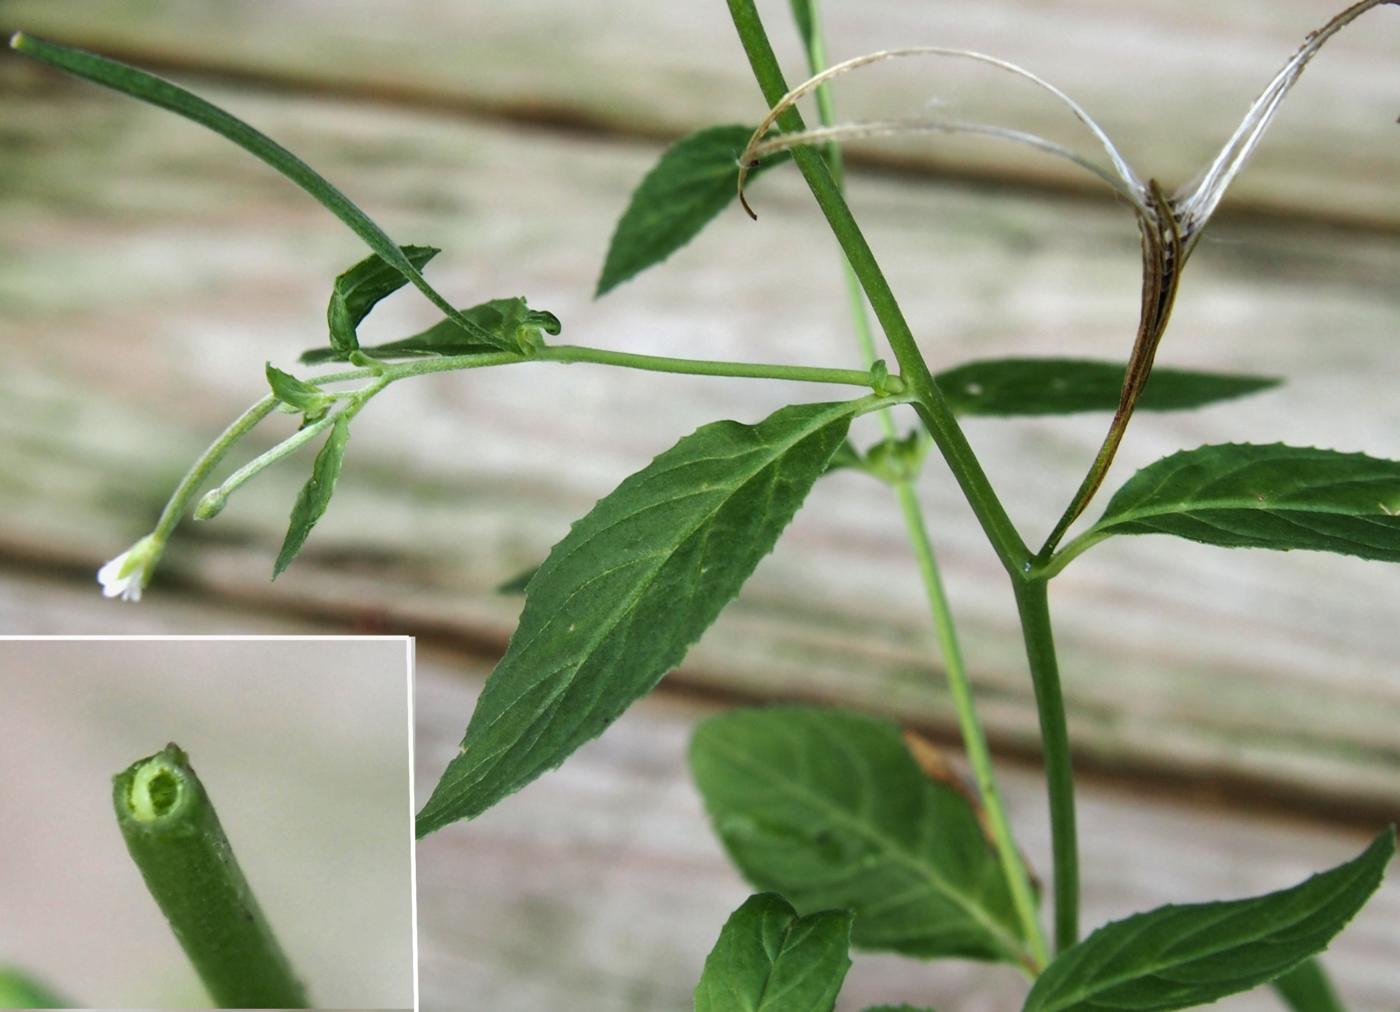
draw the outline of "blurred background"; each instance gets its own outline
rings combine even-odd
[[[186,750],[212,801],[256,898],[317,1008],[409,1008],[413,1004],[412,889],[409,819],[408,648],[404,639],[357,638],[336,640],[0,640],[0,769],[0,961],[22,968],[77,1005],[116,1008],[208,1007],[208,997],[127,852],[112,809],[112,776],[173,740]]]
[[[545,366],[418,379],[383,394],[359,419],[336,500],[294,567],[269,585],[270,566],[310,455],[292,459],[245,488],[216,522],[182,527],[139,608],[98,600],[94,570],[145,532],[186,465],[263,388],[262,361],[290,368],[300,350],[323,342],[330,279],[365,254],[355,238],[290,183],[205,130],[6,55],[0,59],[0,405],[0,621],[15,631],[403,631],[421,636],[418,790],[427,791],[455,749],[480,680],[503,649],[521,602],[493,588],[538,561],[592,503],[682,434],[719,416],[754,422],[784,402],[832,396],[814,388]],[[722,4],[284,0],[280,3],[8,0],[0,22],[139,62],[189,84],[285,143],[345,190],[400,241],[441,245],[432,280],[461,305],[519,293],[563,319],[565,341],[665,355],[856,364],[835,246],[795,171],[778,168],[753,186],[757,225],[734,208],[670,261],[595,302],[591,295],[617,215],[668,141],[707,124],[757,121],[764,109]],[[945,743],[955,736],[917,579],[890,496],[860,474],[827,478],[733,607],[654,697],[563,767],[471,825],[440,832],[419,847],[424,1007],[680,1009],[721,922],[747,893],[710,836],[682,764],[687,729],[707,711],[757,699],[816,699],[894,715]],[[1122,538],[1076,561],[1053,591],[1082,803],[1086,923],[1155,905],[1277,889],[1353,854],[1400,809],[1400,638],[1396,568],[1308,553],[1227,552],[1163,538]],[[1281,441],[1400,457],[1395,340],[1400,319],[1400,149],[1395,128],[1400,12],[1383,7],[1340,35],[1311,65],[1191,260],[1160,364],[1282,376],[1278,391],[1192,413],[1137,417],[1105,489],[1164,454],[1210,441]],[[1139,311],[1139,250],[1132,215],[1091,178],[1016,147],[930,138],[850,149],[852,202],[934,369],[982,356],[1059,354],[1125,360]],[[1273,73],[1335,6],[1318,0],[825,2],[830,58],[914,43],[969,47],[1022,63],[1068,91],[1106,127],[1141,174],[1174,189],[1205,166]],[[1006,581],[950,478],[934,460],[921,485],[986,722],[1026,845],[1042,876],[1050,868],[1032,699]],[[839,82],[838,119],[913,115],[931,104],[953,118],[996,120],[1092,152],[1089,136],[1040,91],[983,67],[905,61]],[[1108,418],[968,421],[968,433],[1028,541],[1041,539],[1079,481]],[[1021,985],[965,964],[922,965],[860,955],[843,1008],[909,998],[956,1010],[1005,1009]],[[1328,956],[1344,993],[1361,1009],[1400,1003],[1400,880],[1387,885]],[[367,340],[390,339],[435,321],[424,300],[407,291],[386,302],[364,326]],[[791,80],[804,66],[785,2],[759,4]],[[281,416],[257,431],[239,461],[291,431]],[[1237,1011],[1275,1007],[1264,991],[1222,1004]]]

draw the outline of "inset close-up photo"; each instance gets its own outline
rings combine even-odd
[[[0,826],[0,1008],[413,1008],[415,986],[408,719],[412,646],[403,638],[0,640]]]

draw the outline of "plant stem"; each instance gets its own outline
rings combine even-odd
[[[927,365],[887,281],[820,152],[799,147],[791,153],[855,273],[890,344],[904,378],[916,398],[915,406],[1003,564],[1014,579],[1023,579],[1031,554],[1005,511]],[[789,90],[752,0],[728,0],[731,15],[762,93],[771,107]],[[788,108],[777,121],[784,132],[795,132],[806,128],[798,111]]]
[[[1038,972],[1048,963],[1048,949],[1027,870],[1016,845],[995,778],[990,751],[976,708],[951,609],[912,478],[894,484],[907,532],[923,580],[964,746],[987,817],[997,854],[1034,963],[1033,972]],[[848,260],[842,257],[842,268],[854,328],[866,363],[872,366],[877,354],[874,340],[865,311],[861,286]],[[806,40],[810,73],[822,72],[826,62],[821,21],[815,0],[811,4],[812,28]],[[828,85],[819,86],[815,95],[822,124],[829,127],[835,121],[834,108]],[[833,142],[826,146],[826,158],[837,187],[844,190],[844,174],[840,146]],[[878,412],[887,438],[894,438],[897,432],[890,410]]]
[[[1036,903],[1027,872],[1016,845],[995,779],[989,747],[976,710],[953,619],[919,503],[911,484],[905,480],[895,486],[930,604],[933,623],[943,658],[965,748],[987,816],[994,845],[1037,973],[1048,963],[1049,957],[1045,935],[1038,918]]]
[[[231,424],[224,431],[194,463],[179,483],[162,511],[153,532],[154,538],[163,546],[182,518],[190,502],[199,491],[213,470],[233,446],[274,410],[278,402],[272,395],[267,395],[249,408]]]
[[[1079,898],[1077,837],[1072,762],[1069,745],[1066,713],[1061,688],[1048,603],[1048,584],[1044,578],[1013,581],[1038,710],[1048,792],[1052,840],[1056,951],[1063,951],[1078,941],[1078,910]]]
[[[306,1008],[309,1000],[264,917],[238,865],[212,803],[181,748],[171,743],[161,753],[142,759],[115,777],[113,796],[118,823],[132,857],[180,943],[213,999],[225,1008]]]
[[[565,345],[553,345],[542,350],[535,359],[559,362],[586,362],[659,372],[715,376],[788,380],[871,387],[873,378],[868,370],[860,370],[686,359],[628,353]],[[899,393],[903,385],[899,378],[892,376],[889,391]]]

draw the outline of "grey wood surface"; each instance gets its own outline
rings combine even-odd
[[[754,421],[786,401],[840,396],[833,388],[647,375],[545,365],[418,380],[386,393],[359,418],[337,499],[300,560],[274,585],[266,577],[310,455],[295,458],[242,491],[217,522],[183,526],[145,603],[123,607],[98,599],[91,573],[146,530],[186,464],[262,387],[260,366],[321,342],[329,279],[364,253],[341,226],[283,180],[199,128],[0,56],[0,276],[0,632],[404,630],[471,655],[424,662],[419,788],[429,785],[462,730],[474,677],[503,649],[520,603],[492,588],[539,560],[589,504],[684,433],[719,416]],[[733,211],[667,264],[594,303],[590,294],[614,220],[667,136],[761,111],[721,5],[399,4],[294,0],[276,5],[8,2],[0,21],[155,61],[303,154],[402,240],[444,246],[431,277],[456,302],[523,293],[564,320],[566,341],[651,353],[855,365],[833,244],[794,172],[778,169],[753,187],[758,225]],[[745,894],[705,830],[679,761],[688,727],[712,706],[747,699],[808,699],[888,712],[947,741],[955,725],[890,496],[859,474],[826,478],[771,558],[656,698],[563,768],[477,823],[435,836],[422,850],[424,1007],[551,1007],[596,994],[598,1009],[680,1008],[722,916]],[[1085,772],[1087,905],[1098,920],[1164,901],[1272,889],[1357,851],[1366,831],[1400,812],[1400,636],[1394,567],[1303,553],[1222,552],[1162,538],[1123,539],[1095,549],[1055,583],[1054,599],[1077,762]],[[1397,457],[1400,405],[1392,392],[1400,300],[1394,60],[1400,17],[1383,9],[1318,59],[1225,209],[1193,262],[1160,361],[1166,365],[1265,372],[1287,379],[1280,391],[1191,414],[1138,417],[1107,488],[1162,454],[1213,440],[1280,440]],[[1130,216],[1045,164],[991,146],[866,144],[856,164],[914,170],[853,173],[853,203],[935,369],[1000,353],[1124,357],[1136,318],[1138,253]],[[1105,122],[1143,171],[1178,183],[1207,155],[1300,37],[1329,13],[1313,3],[903,4],[829,4],[834,56],[914,41],[968,45],[1022,61],[1067,88]],[[945,471],[933,460],[921,488],[962,627],[979,701],[1032,855],[1047,869],[1038,772],[1015,764],[1035,752],[1035,716],[1005,579]],[[1106,418],[968,422],[969,434],[1028,539],[1040,537],[1077,483]],[[1009,109],[1018,124],[1078,142],[1059,112],[1012,84],[944,67],[878,69],[841,93],[848,116],[903,113],[936,96],[965,116]],[[1003,1008],[1015,980],[978,986],[970,969],[862,958],[852,978],[855,997],[937,999],[950,1009]],[[1394,1009],[1400,899],[1388,888],[1334,957],[1357,1008]],[[371,338],[391,338],[435,319],[417,296],[401,292],[367,323]],[[522,992],[512,970],[531,963],[539,936],[554,943]],[[260,450],[291,430],[275,418],[251,442]],[[790,71],[798,67],[792,35],[774,30]]]
[[[680,4],[633,0],[578,4],[555,0],[376,3],[371,0],[284,0],[274,5],[196,0],[175,5],[133,0],[10,0],[0,15],[6,24],[161,63],[400,99],[495,116],[631,134],[674,136],[714,122],[755,122],[763,110],[723,2]],[[973,4],[939,0],[832,0],[822,5],[832,61],[898,45],[966,47],[1020,63],[1065,90],[1103,124],[1145,178],[1155,176],[1170,189],[1191,179],[1224,143],[1249,105],[1309,33],[1347,4],[1313,0],[1139,0],[1131,4],[986,0]],[[1309,69],[1230,201],[1237,208],[1395,228],[1400,222],[1400,150],[1393,138],[1397,91],[1393,57],[1400,42],[1400,13],[1382,7],[1335,38]],[[1030,85],[982,67],[918,60],[866,72],[843,87],[840,107],[846,120],[919,115],[931,105],[951,118],[982,119],[1038,132],[1097,155],[1089,137],[1064,108]],[[865,143],[858,150],[867,159],[906,169],[1104,193],[1100,184],[1075,169],[997,142],[938,139],[903,144]],[[758,4],[792,81],[806,76],[785,1]]]
[[[286,364],[320,339],[327,279],[360,255],[352,236],[286,183],[194,127],[77,85],[15,71],[6,76],[7,145],[0,334],[12,366],[3,373],[0,542],[12,556],[90,571],[145,531],[185,465],[261,389],[260,361]],[[833,396],[832,390],[544,365],[413,381],[387,393],[361,416],[337,500],[300,561],[274,586],[265,582],[287,510],[309,462],[295,458],[246,488],[217,521],[182,528],[146,608],[192,592],[418,632],[433,631],[500,650],[520,602],[492,588],[536,561],[590,503],[682,434],[718,416],[755,420],[787,400]],[[1113,541],[1075,563],[1054,588],[1075,742],[1089,765],[1221,788],[1250,799],[1386,816],[1400,801],[1394,569],[1306,553],[1221,552],[1157,537]],[[596,303],[588,295],[611,222],[656,149],[343,102],[214,90],[213,94],[305,153],[404,239],[444,245],[433,276],[461,302],[521,291],[562,316],[569,340],[661,354],[853,363],[830,241],[791,174],[761,180],[759,225],[731,213],[670,263]],[[1268,372],[1288,379],[1278,392],[1185,415],[1140,416],[1108,485],[1170,450],[1207,441],[1276,439],[1394,456],[1400,402],[1390,396],[1400,251],[1395,242],[1293,225],[1224,227],[1191,265],[1163,363]],[[1124,214],[1067,200],[859,178],[857,203],[934,366],[992,354],[1122,355],[1136,310],[1136,246]],[[924,612],[889,496],[862,475],[832,475],[678,678],[739,694],[849,700],[948,732],[951,712],[934,670]],[[1005,581],[947,475],[934,462],[923,488],[992,736],[1005,749],[1033,749],[1035,718]],[[1036,538],[1073,488],[1105,421],[1088,416],[1029,422],[974,420],[967,427],[1015,518]],[[369,324],[387,337],[432,320],[431,308],[403,292]],[[276,418],[253,441],[263,447],[289,430]]]
[[[489,1009],[505,1012],[566,1008],[580,1012],[655,1012],[688,1007],[689,992],[724,917],[749,893],[712,835],[683,762],[693,724],[722,706],[692,694],[664,691],[639,704],[568,762],[470,824],[458,824],[427,838],[418,847],[420,985],[423,1009]],[[1216,805],[1175,802],[1090,779],[1081,785],[1086,925],[1162,903],[1245,895],[1282,887],[1360,852],[1367,833]],[[194,626],[210,633],[332,634],[340,624],[185,595],[155,608],[113,608],[76,581],[0,563],[0,622],[41,633],[62,631],[75,623],[116,634],[177,632]],[[1014,972],[961,961],[928,963],[862,952],[857,955],[840,1012],[852,1012],[872,1002],[914,1000],[957,1012],[999,1012],[1014,1005],[1025,986]],[[420,804],[454,749],[487,667],[474,655],[440,647],[419,648],[416,684],[416,779]],[[1326,956],[1351,1009],[1388,1012],[1400,997],[1393,970],[1400,958],[1400,880],[1390,881]],[[1038,770],[1004,759],[998,768],[1017,833],[1035,869],[1046,874],[1049,844]],[[1279,1009],[1263,991],[1221,1002],[1231,1012]]]

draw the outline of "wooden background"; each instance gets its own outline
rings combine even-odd
[[[336,502],[294,568],[267,584],[288,506],[310,463],[301,457],[258,479],[213,523],[183,527],[146,602],[134,609],[97,600],[92,571],[146,530],[186,463],[261,389],[261,367],[322,341],[328,279],[363,254],[352,235],[271,171],[198,128],[4,55],[0,75],[0,569],[7,583],[6,632],[388,629],[418,634],[435,652],[420,674],[420,790],[437,775],[464,724],[474,686],[503,647],[520,602],[492,588],[534,562],[593,501],[684,433],[719,416],[754,421],[782,403],[830,390],[544,366],[417,380],[382,395],[359,420]],[[773,172],[753,189],[760,224],[730,213],[669,263],[594,303],[590,295],[615,218],[667,139],[708,123],[756,120],[762,109],[722,5],[370,2],[184,3],[13,0],[0,9],[0,27],[19,27],[163,68],[285,142],[342,187],[400,240],[444,246],[431,275],[458,302],[522,293],[564,319],[566,341],[665,354],[853,364],[834,245],[794,172]],[[1277,888],[1354,851],[1400,808],[1400,636],[1394,567],[1310,554],[1231,553],[1156,537],[1112,541],[1072,565],[1053,592],[1077,759],[1084,773],[1086,910],[1092,922],[1161,902]],[[687,727],[711,708],[767,697],[841,702],[895,715],[947,742],[954,724],[890,496],[859,474],[828,478],[737,602],[656,697],[574,761],[471,827],[453,827],[420,849],[424,1007],[546,1008],[596,993],[597,1010],[681,1007],[715,929],[744,893],[708,836],[680,762]],[[1395,11],[1383,8],[1341,36],[1311,67],[1193,260],[1160,362],[1282,375],[1281,390],[1187,415],[1140,416],[1108,486],[1166,452],[1214,440],[1277,440],[1399,456],[1400,402],[1393,394],[1400,265]],[[1125,355],[1137,311],[1137,251],[1131,217],[1099,189],[1014,148],[933,140],[856,148],[852,201],[935,368],[993,354]],[[910,3],[832,1],[828,17],[833,59],[889,44],[961,44],[1020,61],[1069,90],[1111,131],[1141,172],[1176,186],[1206,161],[1274,70],[1330,9],[1315,3]],[[922,487],[993,744],[1002,757],[1016,822],[1045,873],[1034,711],[1005,580],[949,478],[932,465]],[[1107,419],[970,422],[968,432],[1029,541],[1040,537],[1077,482]],[[973,69],[913,63],[870,71],[837,94],[846,116],[908,114],[933,100],[1086,145],[1065,114],[1016,82]],[[1390,886],[1338,946],[1333,961],[1358,1009],[1400,1006],[1400,886]],[[914,997],[949,1009],[1006,1008],[1015,980],[973,992],[974,968],[860,958],[850,1001]],[[367,330],[385,339],[433,320],[431,308],[407,292],[378,310]],[[791,74],[800,66],[781,2],[763,6]],[[253,438],[260,449],[287,433],[281,418]],[[1262,994],[1226,1003],[1237,1009],[1272,1007]]]

